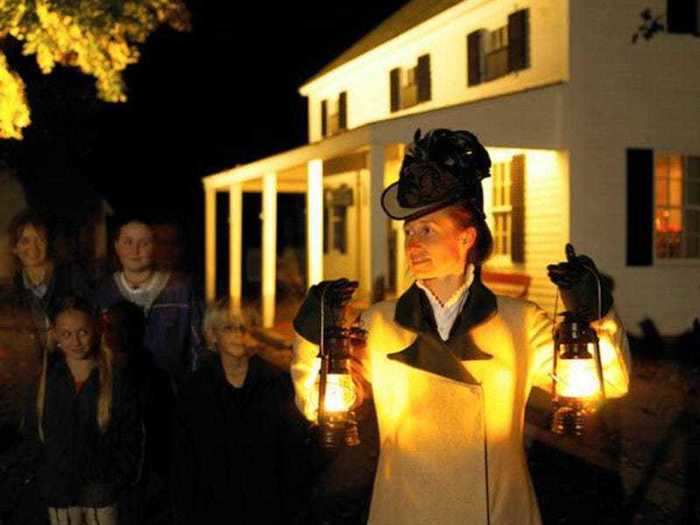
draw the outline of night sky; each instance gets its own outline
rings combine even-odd
[[[307,103],[297,92],[299,86],[400,7],[406,0],[363,1],[350,3],[304,2],[272,4],[263,2],[240,3],[189,0],[193,29],[191,33],[178,33],[166,27],[156,31],[142,48],[142,60],[126,70],[129,101],[125,104],[108,104],[96,100],[93,80],[67,68],[57,68],[49,77],[39,74],[33,57],[20,57],[17,46],[7,48],[9,58],[26,80],[33,121],[22,142],[2,141],[3,156],[23,174],[23,179],[38,187],[39,200],[50,200],[54,208],[65,202],[65,214],[73,213],[89,185],[101,193],[116,211],[142,208],[186,218],[187,236],[196,257],[200,257],[203,211],[201,177],[240,163],[244,163],[306,143]]]

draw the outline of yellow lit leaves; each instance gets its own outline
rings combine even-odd
[[[126,102],[126,90],[122,75],[128,65],[138,62],[140,57],[138,47],[160,25],[165,24],[180,32],[190,30],[190,16],[183,0],[76,0],[69,2],[54,0],[0,0],[0,40],[11,37],[23,43],[22,52],[26,55],[34,55],[41,71],[47,75],[58,65],[75,67],[85,74],[94,77],[98,98],[110,102]],[[4,57],[0,63],[0,138],[21,138],[21,128],[29,125],[29,111],[24,93],[24,84],[15,72],[11,72]]]
[[[0,51],[0,138],[5,138],[22,139],[22,129],[30,124],[29,110],[26,99],[24,89],[24,84],[21,78],[15,73],[8,69],[5,55]]]

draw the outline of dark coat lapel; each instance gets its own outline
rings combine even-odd
[[[474,343],[469,333],[472,328],[488,320],[497,310],[496,296],[480,281],[477,271],[475,277],[469,291],[469,295],[463,309],[458,315],[447,341],[443,341],[438,334],[431,306],[424,292],[414,284],[398,299],[394,320],[401,326],[417,334],[416,340],[404,350],[388,355],[387,357],[405,364],[461,382],[469,384],[478,384],[462,364],[462,360],[488,360],[493,356],[478,348]]]

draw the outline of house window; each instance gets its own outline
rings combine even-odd
[[[656,257],[664,259],[681,258],[700,258],[700,157],[683,156],[678,154],[656,153],[654,161],[655,187],[655,206],[654,221]]]
[[[321,133],[323,137],[330,136],[347,129],[347,93],[342,91],[336,99],[321,101]]]
[[[468,86],[476,85],[505,76],[510,73],[529,68],[529,12],[526,8],[515,12],[508,16],[507,24],[492,31],[481,29],[474,31],[467,35],[467,82]]]
[[[406,68],[395,68],[390,71],[390,110],[393,112],[412,107],[420,103],[431,100],[431,86],[430,55],[426,54],[418,58],[416,66]]]
[[[508,27],[504,26],[490,33],[487,42],[488,44],[485,49],[484,62],[485,69],[484,72],[484,80],[489,81],[507,75],[509,71],[508,64]]]
[[[494,242],[494,255],[511,257],[512,223],[511,182],[510,163],[504,162],[502,163],[495,163],[492,168],[492,186],[493,190],[492,197],[492,210],[494,222],[493,234]]]

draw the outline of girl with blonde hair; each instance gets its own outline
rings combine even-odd
[[[117,504],[124,491],[138,478],[142,459],[144,438],[138,400],[121,367],[115,361],[111,350],[102,340],[100,326],[92,308],[79,298],[67,297],[51,318],[49,349],[45,352],[42,370],[35,400],[25,419],[25,435],[37,446],[39,491],[48,508],[51,525],[68,524],[115,525],[119,523]]]

